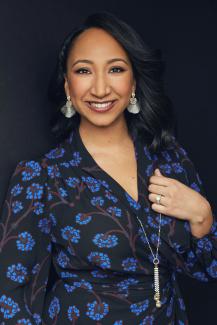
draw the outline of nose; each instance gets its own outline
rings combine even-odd
[[[106,77],[102,72],[101,74],[95,75],[91,89],[91,95],[101,98],[105,97],[106,96],[111,92],[111,88],[108,81]]]

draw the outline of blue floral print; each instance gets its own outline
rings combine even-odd
[[[99,325],[188,325],[188,320],[185,305],[176,277],[176,273],[182,273],[202,282],[217,281],[217,223],[215,214],[213,224],[209,233],[201,238],[196,238],[191,234],[188,221],[162,215],[159,254],[160,287],[162,307],[158,309],[153,298],[154,293],[153,278],[153,259],[148,246],[146,238],[136,217],[139,216],[154,252],[157,244],[159,216],[151,207],[151,203],[148,199],[148,182],[157,166],[165,176],[177,179],[206,197],[200,177],[186,151],[174,138],[173,146],[156,154],[152,154],[141,137],[133,138],[137,165],[138,202],[126,190],[99,166],[84,146],[77,126],[64,141],[38,159],[28,161],[24,160],[18,163],[11,177],[0,221],[0,324],[55,325],[69,324],[88,325],[94,324]],[[49,290],[47,285],[52,264],[57,277]]]

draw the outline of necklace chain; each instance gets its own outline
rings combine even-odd
[[[141,226],[146,238],[146,240],[148,244],[153,257],[154,271],[154,288],[155,290],[154,299],[156,302],[156,307],[161,307],[160,295],[160,291],[159,274],[159,270],[158,266],[159,262],[158,256],[158,252],[160,240],[161,221],[161,214],[160,212],[160,217],[158,233],[158,239],[156,251],[156,252],[155,256],[151,247],[147,236],[142,223],[140,219],[136,216]]]

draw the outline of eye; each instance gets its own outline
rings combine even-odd
[[[118,69],[116,70],[120,70],[118,71],[121,72],[126,71],[121,67],[114,67],[110,70]]]
[[[82,71],[89,71],[86,69],[85,68],[81,68],[75,71],[76,73],[78,73],[78,74],[84,74]],[[85,74],[86,74],[86,73]]]

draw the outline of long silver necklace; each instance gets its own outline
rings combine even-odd
[[[154,299],[156,302],[156,307],[160,308],[161,307],[160,294],[160,289],[159,274],[159,270],[158,263],[159,265],[158,253],[160,238],[161,220],[161,214],[160,212],[160,217],[158,233],[158,240],[157,245],[156,252],[155,256],[154,254],[151,247],[145,231],[142,223],[140,219],[136,216],[141,226],[146,238],[148,244],[153,257],[154,271],[154,291],[155,289]],[[158,204],[160,204],[161,197],[161,193],[159,196],[158,194],[156,199]]]

